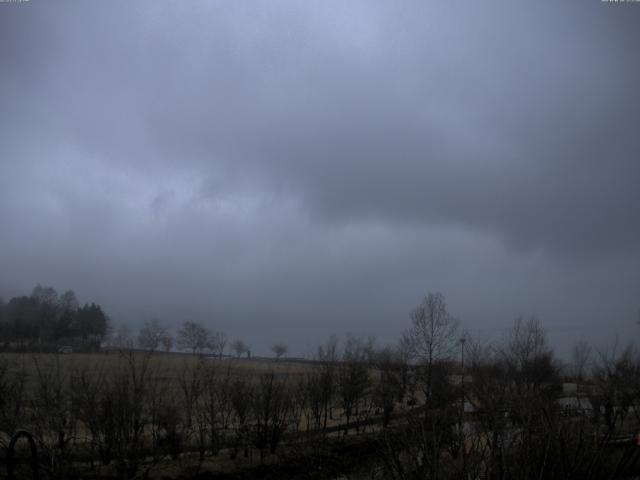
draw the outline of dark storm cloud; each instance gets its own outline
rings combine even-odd
[[[426,289],[439,289],[460,306],[458,314],[484,321],[530,311],[575,324],[599,320],[594,292],[601,293],[610,314],[629,318],[639,287],[640,203],[638,56],[640,8],[595,2],[421,2],[397,4],[369,2],[238,3],[200,2],[32,2],[3,5],[0,13],[1,107],[0,213],[4,224],[2,262],[12,275],[1,280],[5,289],[46,281],[106,295],[118,313],[142,316],[170,311],[166,317],[207,316],[226,319],[228,329],[253,322],[305,329],[330,316],[327,329],[347,328],[384,334],[386,318],[402,316]]]

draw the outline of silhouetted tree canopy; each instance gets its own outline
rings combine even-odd
[[[178,347],[189,350],[194,354],[201,352],[209,346],[210,334],[209,330],[198,322],[190,321],[185,321],[180,329],[177,333]]]
[[[160,324],[159,320],[155,319],[145,322],[138,334],[137,342],[139,347],[145,350],[154,351],[158,349],[160,345],[164,345],[164,340],[168,334],[167,329]]]
[[[69,345],[81,350],[98,348],[108,331],[109,319],[100,305],[92,302],[81,306],[74,292],[69,290],[59,295],[53,287],[37,285],[29,296],[19,296],[11,298],[6,304],[0,300],[0,345],[3,349],[52,351],[63,345]]]

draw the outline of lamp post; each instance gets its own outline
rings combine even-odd
[[[459,340],[461,347],[461,389],[462,395],[463,407],[464,409],[464,354],[464,348],[466,340],[466,338],[462,336]]]
[[[465,337],[461,337],[459,340],[461,347],[461,401],[459,419],[459,427],[460,441],[461,450],[463,461],[463,471],[466,476],[466,454],[465,447],[464,424],[465,393],[464,384],[464,350],[466,339]]]

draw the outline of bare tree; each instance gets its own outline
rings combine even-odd
[[[591,359],[592,351],[591,347],[584,339],[580,339],[573,347],[572,354],[573,365],[574,369],[574,373],[577,380],[583,380],[583,379],[587,366]]]
[[[152,352],[157,350],[162,340],[167,334],[166,329],[162,326],[158,320],[155,319],[145,322],[144,326],[140,329],[138,336],[138,346],[143,349]]]
[[[124,324],[120,324],[113,337],[112,342],[113,346],[121,350],[133,348],[133,341],[131,335],[131,331],[128,325]]]
[[[237,339],[232,342],[231,346],[232,350],[236,355],[239,358],[244,354],[249,352],[250,350],[248,345],[243,341],[239,339]]]
[[[72,401],[77,417],[91,436],[90,450],[92,465],[94,454],[96,450],[100,460],[104,465],[108,465],[115,457],[118,427],[114,418],[113,411],[117,407],[115,391],[112,386],[115,382],[115,378],[109,378],[104,367],[95,368],[84,365],[73,372],[74,386],[72,390]]]
[[[191,350],[192,354],[201,353],[209,344],[210,333],[208,329],[199,323],[192,321],[185,321],[180,329],[177,333],[178,337],[177,341],[180,348]]]
[[[375,406],[382,411],[383,417],[383,426],[386,427],[390,422],[392,413],[396,405],[396,401],[401,400],[403,395],[402,388],[402,374],[400,360],[396,352],[388,347],[379,351],[375,356],[374,365],[378,373],[373,392],[374,398]]]
[[[35,368],[34,389],[31,393],[30,408],[34,432],[41,440],[41,446],[45,454],[49,459],[57,473],[61,473],[58,469],[65,463],[70,454],[68,447],[74,434],[76,423],[75,411],[72,407],[69,371],[61,364],[60,359],[56,356],[53,365],[41,364],[35,356],[33,360]]]
[[[545,333],[537,319],[517,319],[513,328],[500,345],[485,347],[471,343],[469,350],[470,396],[475,408],[473,435],[470,439],[483,439],[474,445],[474,458],[469,460],[469,466],[476,459],[481,459],[483,475],[472,474],[470,478],[565,478],[569,476],[577,478],[628,478],[623,472],[639,460],[622,447],[616,454],[610,443],[624,423],[622,416],[629,411],[620,390],[616,389],[616,383],[623,388],[633,384],[634,369],[633,356],[627,354],[605,353],[597,362],[588,408],[581,401],[574,406],[562,406],[558,400],[560,389],[558,368],[546,340]],[[604,430],[601,419],[601,406],[604,413]]]
[[[225,375],[218,375],[216,369],[215,364],[210,364],[206,371],[201,416],[204,421],[208,433],[211,449],[214,455],[218,453],[219,450],[225,443],[228,431],[231,427],[231,422],[234,410],[231,400],[234,373],[228,364]]]
[[[350,420],[354,419],[358,420],[355,427],[359,430],[360,421],[370,413],[366,406],[366,399],[370,385],[369,368],[370,345],[355,337],[348,336],[346,340],[342,360],[338,372],[338,384],[342,407],[346,422],[344,428],[345,436],[348,432]]]
[[[617,343],[610,349],[599,351],[594,363],[592,374],[595,386],[589,398],[594,407],[594,413],[597,417],[600,410],[604,414],[604,420],[608,431],[612,432],[624,425],[628,413],[633,413],[638,422],[640,418],[640,355],[631,344],[619,351]]]
[[[288,417],[292,402],[290,394],[287,390],[286,379],[278,380],[273,370],[261,375],[259,381],[254,388],[252,411],[255,423],[254,428],[254,444],[260,449],[261,461],[265,456],[267,447],[273,455],[287,427]]]
[[[158,380],[158,372],[152,370],[150,362],[152,350],[141,355],[133,351],[125,352],[120,354],[118,367],[113,380],[109,384],[108,397],[112,397],[113,408],[109,414],[110,419],[115,423],[115,453],[114,458],[117,462],[117,467],[122,477],[127,478],[133,477],[138,470],[143,453],[144,439],[144,429],[149,417],[149,408],[154,403],[151,398],[160,396],[154,394],[154,385]]]
[[[205,389],[207,373],[203,359],[200,358],[195,366],[186,362],[178,379],[178,384],[180,388],[182,400],[181,409],[184,413],[184,424],[183,429],[188,436],[195,433],[199,449],[200,459],[204,458],[206,435],[206,423],[202,421],[204,417],[199,410],[199,405]]]
[[[249,453],[249,438],[250,426],[248,423],[252,400],[254,398],[253,391],[253,386],[248,383],[245,378],[239,377],[232,381],[229,385],[229,400],[233,410],[234,418],[233,422],[235,427],[236,433],[235,445],[232,451],[232,457],[237,456],[238,447],[241,446],[244,452],[244,457],[248,457]]]
[[[306,373],[303,379],[305,396],[303,400],[305,404],[304,413],[306,421],[306,431],[309,432],[312,430],[319,430],[323,427],[324,403],[323,374],[319,371],[312,370]]]
[[[271,351],[275,354],[276,358],[276,362],[277,361],[282,357],[288,353],[289,347],[285,343],[279,342],[271,346]]]
[[[405,337],[410,345],[415,356],[430,363],[436,360],[449,357],[456,345],[458,324],[448,311],[444,297],[441,293],[429,293],[411,313],[412,324],[409,330],[405,333]]]
[[[211,449],[213,454],[216,455],[220,447],[221,439],[221,424],[220,399],[225,397],[224,387],[223,383],[218,378],[217,366],[213,363],[208,362],[203,372],[203,376],[201,398],[197,410],[196,421],[198,433],[198,442],[200,446],[200,459],[203,460],[205,451],[207,444]]]
[[[505,340],[505,344],[501,349],[504,355],[512,357],[519,365],[523,365],[536,356],[550,354],[551,350],[547,342],[546,334],[539,321],[534,315],[526,319],[519,316],[515,321],[513,327],[507,335]]]
[[[221,358],[223,357],[225,349],[227,345],[228,340],[227,335],[223,332],[215,332],[210,336],[209,343],[209,348],[212,352],[214,354]]]
[[[454,351],[458,337],[457,333],[458,323],[448,312],[444,296],[440,293],[429,293],[411,313],[411,326],[405,334],[405,342],[411,346],[412,353],[422,364],[424,377],[423,381],[426,401],[430,400],[432,393],[432,374],[435,363],[449,359]]]
[[[406,336],[402,336],[399,341],[395,350],[396,366],[397,375],[399,376],[399,383],[400,385],[398,401],[403,402],[407,393],[413,402],[414,401],[415,391],[412,387],[414,382],[410,382],[410,370],[409,365],[412,355],[412,348],[411,343]]]
[[[338,355],[337,351],[339,342],[337,336],[332,335],[325,345],[320,345],[318,348],[317,358],[321,366],[319,378],[320,384],[320,391],[323,417],[323,428],[326,429],[328,425],[328,418],[332,419],[333,405],[337,390],[337,384],[336,379],[337,375]]]

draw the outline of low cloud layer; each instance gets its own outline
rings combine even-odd
[[[6,297],[29,290],[37,281],[76,290],[81,297],[101,302],[116,321],[136,323],[155,316],[171,325],[191,317],[249,340],[259,350],[278,338],[291,343],[300,354],[331,333],[350,331],[392,341],[408,324],[408,312],[427,291],[443,291],[453,311],[470,331],[497,332],[519,314],[537,313],[562,349],[581,335],[593,339],[633,333],[640,300],[640,105],[638,56],[640,7],[596,2],[414,2],[262,2],[30,2],[0,5],[0,111],[0,292]]]

